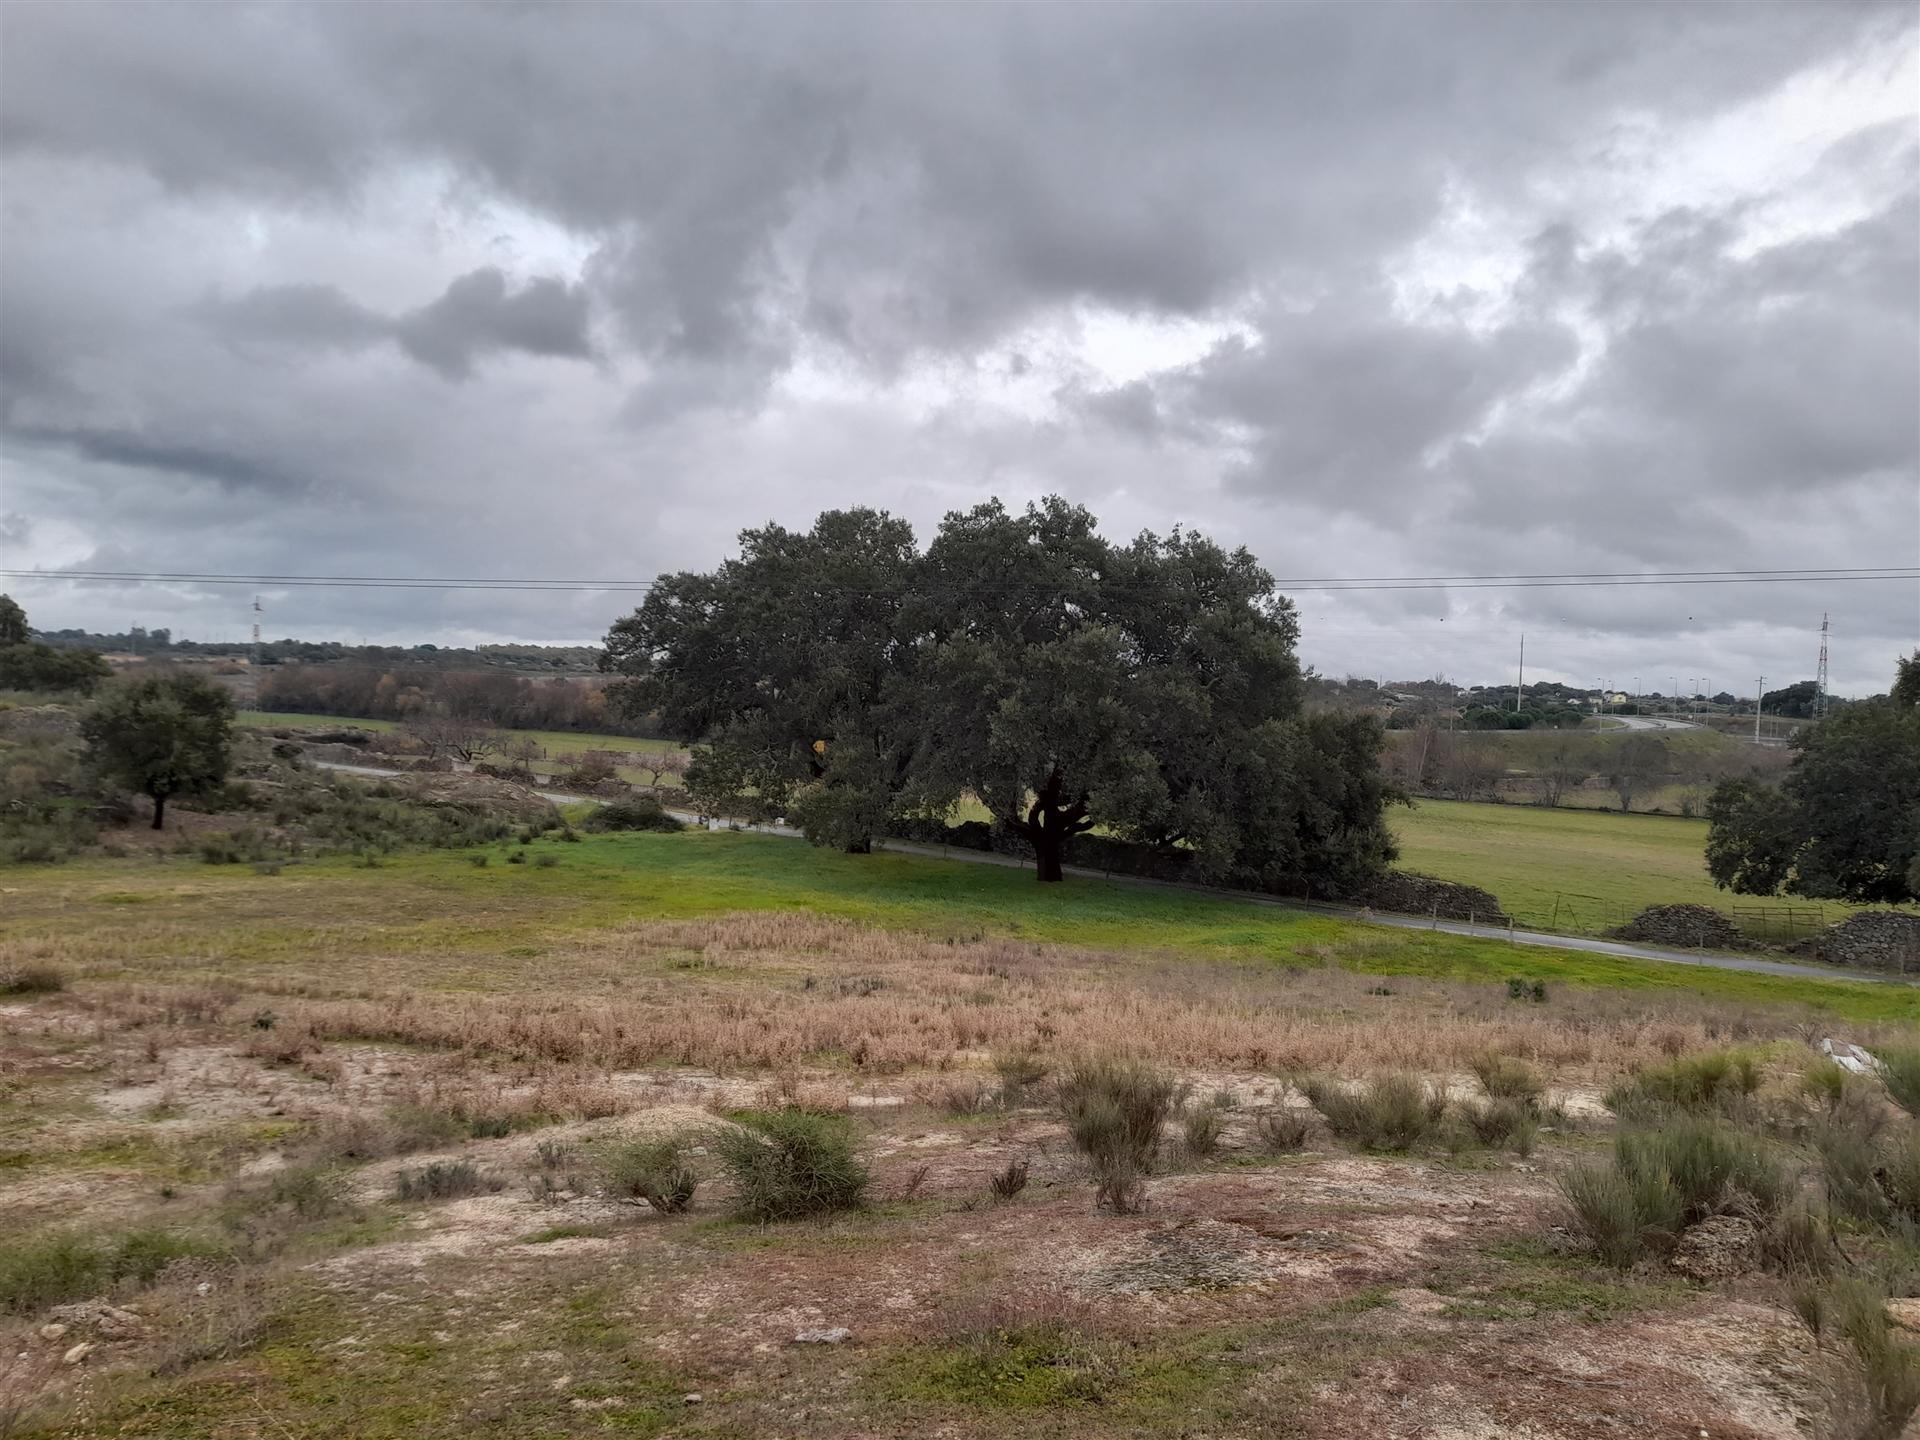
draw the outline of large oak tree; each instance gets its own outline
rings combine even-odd
[[[1097,827],[1114,837],[1185,853],[1195,878],[1235,878],[1323,893],[1352,888],[1391,858],[1376,724],[1367,719],[1303,718],[1296,616],[1252,557],[1183,531],[1112,545],[1085,509],[1052,497],[1014,515],[996,501],[948,515],[922,556],[903,523],[866,511],[826,514],[806,536],[771,527],[742,535],[742,556],[709,576],[668,576],[608,637],[608,665],[623,674],[621,704],[653,711],[675,739],[707,743],[688,778],[690,788],[786,810],[815,838],[859,849],[901,813],[944,814],[970,796],[1033,848],[1040,880],[1060,880],[1070,838]]]
[[[824,512],[805,533],[771,525],[741,533],[741,555],[710,574],[678,573],[656,581],[639,610],[611,627],[602,664],[622,677],[611,689],[614,706],[627,716],[656,715],[665,734],[681,742],[703,744],[684,780],[691,795],[715,807],[787,815],[818,842],[864,851],[889,817],[908,779],[918,740],[916,711],[910,692],[913,644],[900,625],[918,558],[910,526],[871,508]]]

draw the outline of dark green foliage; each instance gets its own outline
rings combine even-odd
[[[1652,1066],[1613,1086],[1605,1095],[1605,1104],[1622,1118],[1650,1118],[1673,1112],[1738,1114],[1744,1111],[1762,1079],[1756,1058],[1746,1052],[1731,1050],[1686,1055],[1664,1065]]]
[[[919,740],[912,691],[913,638],[903,614],[918,564],[913,533],[905,521],[865,508],[822,513],[806,533],[769,525],[740,535],[741,555],[708,574],[680,573],[656,580],[640,610],[611,627],[604,666],[625,676],[610,689],[610,698],[627,716],[656,713],[665,733],[683,741],[708,741],[684,779],[692,798],[730,813],[790,814],[816,842],[863,850],[903,790]]]
[[[148,795],[154,802],[153,829],[163,828],[165,802],[175,795],[213,788],[225,780],[231,756],[233,708],[225,690],[198,675],[175,674],[130,681],[110,690],[82,716],[80,730],[88,745],[87,759],[101,774]]]
[[[58,693],[90,694],[113,673],[105,660],[93,651],[56,649],[37,643],[0,646],[0,690]]]
[[[585,829],[598,832],[630,831],[676,832],[685,828],[683,822],[667,812],[657,797],[649,795],[637,795],[598,807],[582,822]]]
[[[843,1118],[790,1107],[778,1110],[755,1112],[743,1117],[740,1127],[717,1132],[712,1144],[735,1185],[735,1211],[741,1218],[756,1221],[789,1220],[861,1207],[870,1176],[855,1152],[849,1125]]]
[[[996,501],[948,515],[923,555],[905,524],[875,511],[824,512],[804,535],[774,525],[741,535],[742,556],[711,574],[664,576],[639,610],[608,633],[607,666],[625,676],[610,692],[629,715],[655,711],[670,736],[705,744],[685,778],[690,795],[713,810],[753,817],[784,815],[817,842],[859,852],[906,816],[939,817],[971,793],[1033,851],[1041,880],[1061,879],[1067,840],[1100,824],[1116,839],[1178,856],[1192,877],[1312,894],[1341,894],[1373,876],[1392,858],[1377,720],[1365,715],[1302,715],[1295,614],[1252,558],[1181,531],[1117,545],[1100,537],[1088,512],[1053,497],[1012,516]]]
[[[24,610],[9,596],[0,593],[0,690],[90,693],[112,673],[109,666],[96,651],[85,649],[57,649],[33,641]]]
[[[405,1201],[454,1199],[495,1192],[504,1188],[505,1181],[479,1171],[470,1161],[431,1162],[418,1172],[402,1171],[395,1179],[395,1198]]]
[[[1538,979],[1530,981],[1521,977],[1510,977],[1507,982],[1507,998],[1511,1000],[1544,1003],[1547,999],[1547,989],[1544,982]]]
[[[1434,1136],[1446,1112],[1446,1097],[1412,1076],[1382,1073],[1352,1088],[1324,1079],[1307,1079],[1302,1088],[1333,1134],[1371,1149],[1404,1151]]]
[[[65,1232],[30,1237],[15,1234],[0,1249],[0,1312],[27,1313],[94,1295],[119,1282],[147,1284],[172,1261],[214,1253],[216,1248],[201,1240],[165,1229],[147,1228],[108,1237]]]
[[[1900,657],[1897,663],[1896,678],[1888,699],[1896,709],[1903,712],[1920,708],[1920,650],[1911,655]]]
[[[1616,1138],[1615,1164],[1645,1194],[1664,1187],[1671,1191],[1681,1226],[1718,1214],[1733,1213],[1764,1221],[1778,1213],[1792,1195],[1792,1179],[1777,1154],[1763,1138],[1707,1118],[1690,1116],[1677,1118],[1650,1130],[1625,1132]]]
[[[1920,880],[1920,708],[1886,701],[1853,705],[1796,734],[1793,767],[1777,790],[1746,779],[1725,781],[1709,800],[1708,868],[1717,884],[1745,894],[1789,893],[1874,903],[1897,903],[1917,897]]]
[[[1669,1247],[1687,1226],[1717,1214],[1737,1214],[1766,1226],[1782,1213],[1792,1196],[1794,1178],[1768,1143],[1759,1137],[1705,1116],[1679,1115],[1652,1129],[1626,1131],[1617,1137],[1612,1162],[1577,1166],[1562,1177],[1561,1188],[1575,1225],[1606,1263],[1625,1269],[1649,1249]]]
[[[1091,1165],[1097,1185],[1096,1204],[1117,1214],[1134,1213],[1143,1201],[1144,1178],[1153,1168],[1164,1127],[1174,1107],[1177,1090],[1172,1078],[1152,1065],[1132,1059],[1104,1058],[1079,1062],[1060,1080],[1058,1104],[1072,1141]]]
[[[627,1142],[604,1149],[598,1157],[601,1183],[605,1193],[623,1200],[642,1201],[660,1213],[681,1213],[688,1209],[698,1185],[698,1174],[684,1161],[681,1142],[673,1138]]]
[[[0,592],[0,648],[26,644],[32,637],[23,608],[9,595]]]

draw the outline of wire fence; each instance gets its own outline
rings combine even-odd
[[[1775,905],[1754,904],[1704,908],[1715,909],[1751,939],[1784,943],[1815,934],[1828,926],[1830,919],[1825,906],[1783,903]],[[1578,892],[1556,892],[1541,924],[1546,930],[1573,933],[1602,933],[1619,928],[1637,916],[1644,907]]]

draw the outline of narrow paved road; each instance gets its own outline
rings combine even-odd
[[[1601,717],[1625,729],[1634,730],[1688,730],[1703,728],[1692,722],[1652,717],[1617,715]]]
[[[1843,981],[1913,985],[1920,982],[1905,977],[1720,954],[1675,950],[1580,936],[1497,927],[1445,919],[1437,920],[1363,908],[1262,896],[1243,892],[1139,877],[1110,875],[1098,870],[1067,865],[1066,872],[1111,883],[1203,894],[1263,907],[1314,911],[1367,923],[1412,930],[1434,930],[1470,938],[1504,940],[1537,947],[1749,973]],[[1027,869],[1030,863],[1018,857],[889,839],[876,845],[879,849],[946,860]],[[709,829],[730,829],[800,839],[800,831],[788,826],[714,822],[686,811],[668,810],[683,822]],[[396,777],[408,772],[319,760],[320,768],[373,777]],[[593,797],[550,791],[533,792],[557,804],[606,803]]]

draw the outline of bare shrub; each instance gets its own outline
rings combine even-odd
[[[1210,1158],[1218,1152],[1224,1135],[1226,1120],[1226,1108],[1219,1103],[1217,1097],[1188,1108],[1182,1120],[1182,1142],[1188,1154],[1197,1159]]]
[[[841,1118],[791,1107],[748,1114],[739,1126],[719,1131],[713,1145],[734,1183],[736,1212],[743,1218],[760,1221],[786,1220],[860,1207],[870,1176],[856,1155],[847,1122]]]
[[[45,1345],[35,1346],[8,1342],[0,1343],[0,1440],[6,1440],[18,1433],[39,1407],[52,1396],[61,1371],[59,1349]]]
[[[989,1182],[991,1194],[995,1200],[1003,1202],[1012,1200],[1025,1188],[1029,1180],[1029,1162],[1024,1159],[1016,1159],[1008,1162],[1006,1167],[991,1177]]]
[[[1272,1153],[1286,1153],[1302,1149],[1312,1134],[1313,1120],[1307,1112],[1290,1108],[1278,1108],[1260,1115],[1255,1123],[1255,1135],[1262,1148]]]
[[[1523,1158],[1531,1154],[1539,1132],[1539,1112],[1529,1100],[1502,1098],[1459,1106],[1458,1112],[1468,1130],[1481,1145],[1509,1149]]]
[[[0,995],[25,995],[58,993],[66,988],[66,976],[58,967],[44,964],[27,964],[12,968],[0,968]]]
[[[1078,1062],[1060,1082],[1059,1105],[1071,1139],[1091,1165],[1097,1185],[1096,1204],[1117,1214],[1135,1213],[1144,1199],[1144,1178],[1151,1170],[1159,1147],[1161,1134],[1176,1099],[1176,1086],[1171,1077],[1147,1063],[1132,1059],[1104,1058]]]
[[[998,1107],[999,1093],[993,1085],[978,1076],[961,1076],[923,1083],[915,1088],[919,1098],[948,1117],[961,1118],[989,1113]]]
[[[995,1070],[1000,1082],[1000,1102],[1006,1107],[1013,1108],[1025,1103],[1031,1092],[1048,1077],[1051,1066],[1033,1050],[997,1051],[993,1060]]]
[[[689,1208],[698,1185],[698,1175],[684,1159],[682,1142],[677,1136],[663,1139],[634,1141],[609,1147],[598,1156],[602,1188],[608,1195],[627,1201],[642,1201],[661,1214],[680,1214]]]
[[[1805,1283],[1792,1294],[1792,1307],[1818,1340],[1836,1339],[1846,1347],[1856,1390],[1845,1430],[1856,1440],[1896,1440],[1920,1408],[1920,1347],[1897,1332],[1886,1314],[1886,1287],[1872,1280],[1851,1277],[1822,1284]]]
[[[402,1171],[395,1179],[395,1197],[401,1201],[444,1200],[497,1192],[505,1186],[505,1180],[480,1172],[470,1161],[432,1162],[418,1172]]]
[[[1488,1099],[1515,1100],[1537,1104],[1544,1092],[1544,1083],[1536,1070],[1524,1062],[1512,1057],[1487,1054],[1474,1057],[1469,1066]]]

